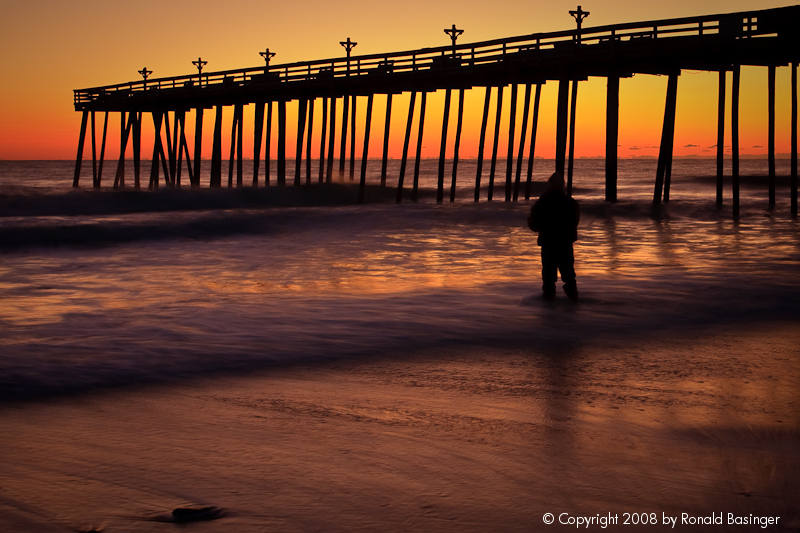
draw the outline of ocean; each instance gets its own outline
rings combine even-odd
[[[84,165],[81,190],[71,190],[73,161],[0,162],[0,492],[0,529],[11,531],[165,531],[176,520],[173,508],[199,508],[198,520],[214,519],[204,531],[442,531],[537,531],[546,512],[574,517],[638,512],[697,517],[719,511],[781,516],[780,527],[799,527],[800,464],[800,225],[789,213],[788,161],[778,160],[777,209],[767,210],[766,160],[742,160],[741,218],[731,217],[730,180],[726,178],[724,208],[715,207],[715,161],[677,158],[673,166],[670,202],[657,208],[651,203],[656,161],[645,159],[620,160],[619,202],[604,202],[603,160],[577,159],[573,191],[582,208],[575,254],[580,300],[542,301],[539,248],[525,221],[533,200],[504,203],[505,163],[499,164],[494,201],[472,202],[476,161],[460,161],[456,203],[449,204],[450,164],[446,170],[444,205],[435,204],[437,160],[422,161],[420,201],[395,203],[393,191],[379,191],[380,161],[369,161],[368,202],[359,206],[353,181],[336,173],[331,187],[269,188],[229,190],[92,191],[90,165]],[[535,160],[535,192],[548,177],[553,161]],[[395,183],[400,161],[389,161],[389,185]],[[653,530],[641,521],[625,531]]]

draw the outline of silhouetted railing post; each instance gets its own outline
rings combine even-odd
[[[476,173],[474,197],[474,202],[479,202],[480,196],[480,190],[483,166],[483,162],[485,143],[486,129],[490,104],[491,86],[487,86],[485,89],[485,94],[478,150],[478,154],[476,166]]]
[[[718,76],[718,119],[716,157],[716,203],[717,207],[722,207],[723,203],[723,182],[724,160],[724,142],[725,108],[726,80],[726,70],[720,70]]]
[[[459,156],[460,143],[463,119],[464,95],[464,89],[460,87],[458,97],[458,103],[457,120],[453,160],[451,185],[450,196],[450,201],[452,204],[455,200],[456,190],[457,172]]]
[[[202,71],[204,66],[208,64],[208,61],[202,60],[203,59],[199,56],[197,60],[192,61],[192,64],[197,68],[198,72],[198,87],[202,87]]]
[[[358,196],[358,202],[362,203],[365,197],[366,177],[369,148],[369,140],[372,115],[373,95],[371,92],[368,96],[367,105],[363,151],[361,163],[361,167],[360,182]]]
[[[605,200],[609,202],[617,202],[618,161],[618,131],[619,109],[619,76],[615,75],[610,75],[607,80],[606,125],[605,188]]]
[[[537,83],[534,101],[534,108],[532,122],[530,147],[527,170],[526,188],[525,197],[527,201],[531,197],[532,176],[535,157],[535,148],[538,126],[539,109],[541,93],[541,83]]]
[[[451,28],[447,28],[442,31],[450,37],[452,44],[452,54],[455,58],[456,54],[456,43],[457,39],[460,35],[464,33],[464,29],[458,29],[454,23]]]
[[[768,65],[768,163],[769,185],[769,196],[768,201],[770,210],[775,209],[775,67],[774,65]]]
[[[505,201],[510,203],[512,196],[512,177],[514,158],[515,130],[516,120],[516,108],[518,95],[517,84],[511,84],[511,98],[509,118],[509,129],[507,147],[507,161],[506,170],[505,195]]]
[[[487,200],[492,201],[493,197],[495,172],[496,168],[498,144],[502,109],[504,86],[499,85],[497,95],[493,143],[488,190],[487,195]]]
[[[404,142],[401,162],[398,180],[397,192],[396,203],[401,203],[402,199],[403,187],[405,174],[407,163],[408,150],[410,142],[410,138],[413,120],[414,111],[417,93],[415,92],[411,92],[408,111],[407,122],[404,138]]]
[[[427,93],[423,91],[421,94],[421,103],[419,119],[418,131],[416,148],[414,174],[412,189],[412,201],[417,202],[418,198],[418,188],[421,159],[421,151],[423,138],[426,107]]]
[[[447,134],[449,117],[451,94],[451,89],[446,89],[443,115],[442,122],[442,128],[439,159],[438,168],[438,175],[436,199],[437,203],[442,203],[443,199],[443,188],[446,150]]]
[[[732,108],[731,117],[732,159],[732,189],[733,215],[734,219],[738,219],[740,209],[739,194],[740,190],[739,175],[739,99],[740,77],[740,65],[735,65],[733,69],[731,106]]]
[[[590,12],[582,10],[582,6],[578,5],[576,10],[570,10],[569,13],[576,21],[577,26],[576,39],[577,43],[581,45],[581,32],[582,24],[583,20],[589,16]]]

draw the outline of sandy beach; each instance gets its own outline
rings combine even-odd
[[[390,354],[366,360],[293,366],[244,377],[227,377],[96,393],[55,402],[6,405],[0,412],[0,529],[7,531],[174,531],[173,508],[217,506],[220,518],[190,524],[191,531],[544,531],[543,513],[587,516],[638,512],[707,515],[712,511],[781,517],[777,531],[799,528],[800,464],[796,451],[800,442],[800,408],[796,397],[800,368],[795,356],[800,334],[792,323],[752,329],[724,328],[651,338],[635,347],[608,340],[598,343],[532,342],[530,348],[477,346],[423,353]],[[627,530],[653,531],[655,527],[627,526]]]

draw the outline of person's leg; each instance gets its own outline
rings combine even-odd
[[[562,277],[564,291],[569,298],[577,301],[578,295],[575,270],[574,269],[574,255],[572,242],[559,249],[558,268]]]
[[[557,276],[558,260],[558,252],[549,246],[541,246],[542,270],[542,284],[543,296],[548,299],[555,298]]]

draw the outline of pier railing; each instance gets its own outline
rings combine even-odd
[[[444,46],[388,53],[334,58],[170,77],[133,81],[112,85],[74,90],[74,102],[76,109],[90,108],[92,103],[109,98],[116,99],[130,97],[149,91],[154,92],[181,89],[193,92],[211,88],[272,86],[299,82],[322,81],[369,76],[390,76],[395,74],[439,69],[443,70],[496,64],[513,58],[549,50],[583,46],[613,46],[617,43],[639,43],[686,37],[717,39],[753,39],[786,35],[795,27],[791,22],[800,19],[800,5],[786,8],[609,25],[572,30],[532,34],[451,46]]]

